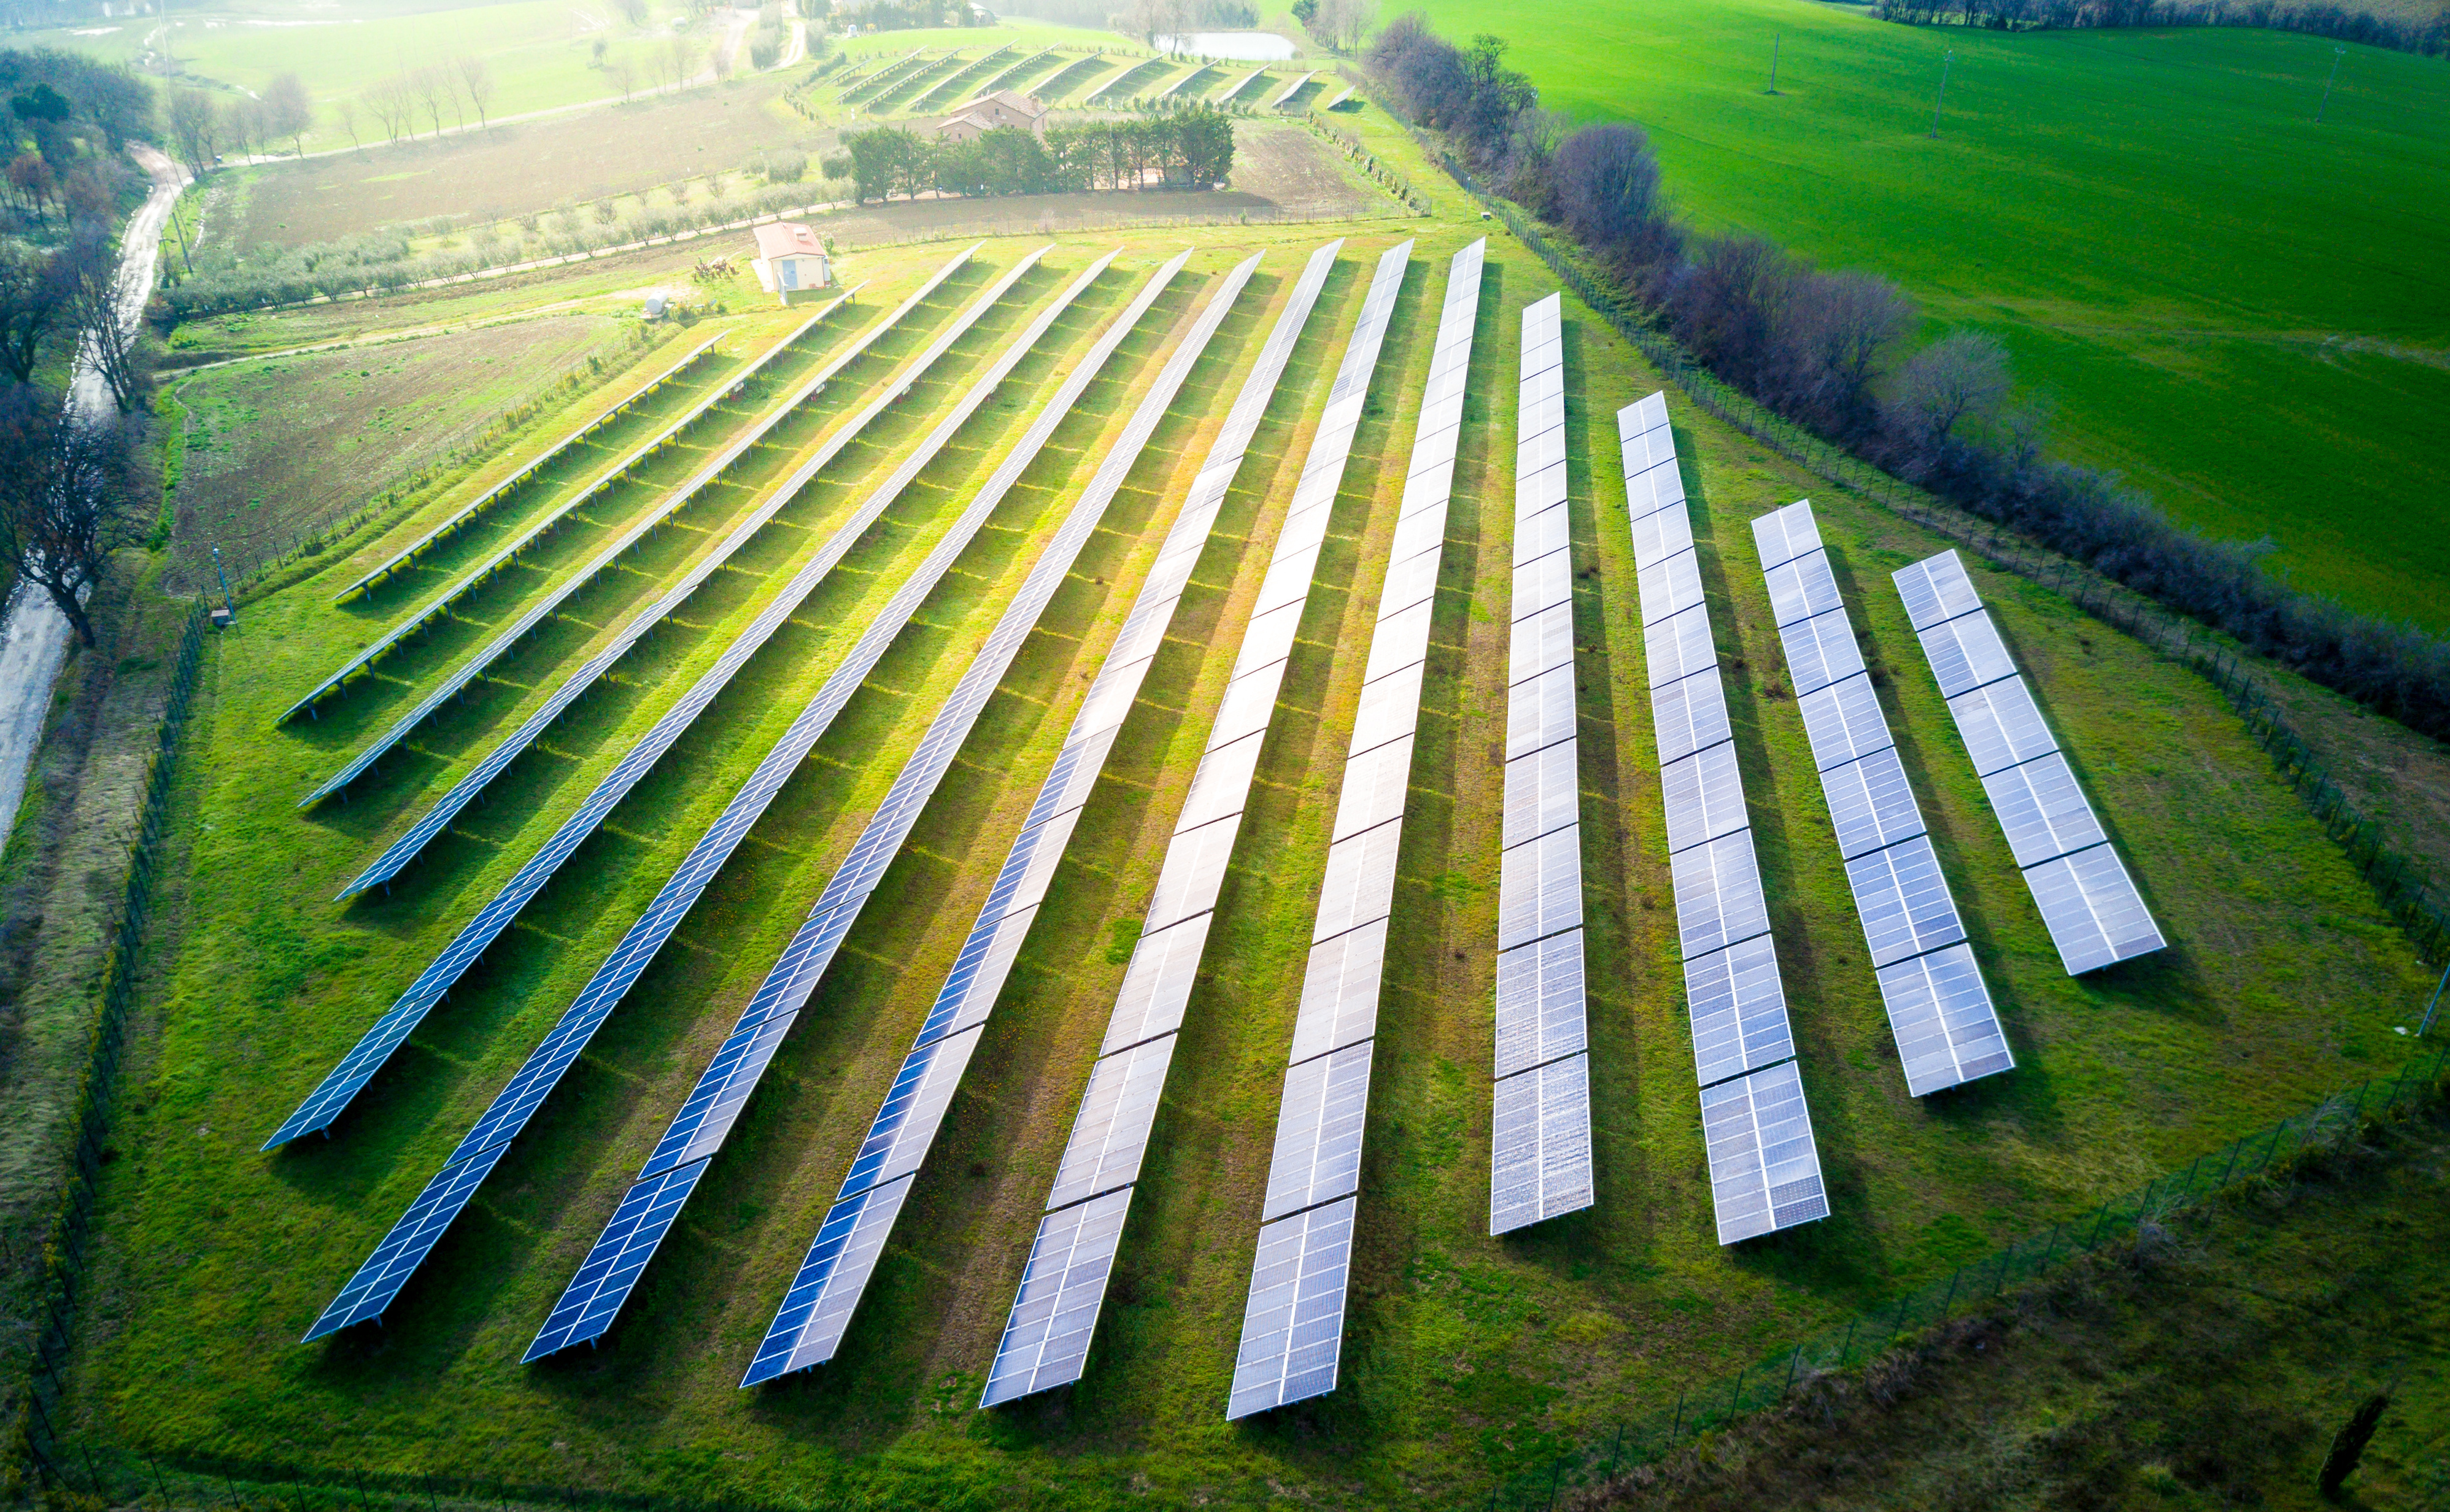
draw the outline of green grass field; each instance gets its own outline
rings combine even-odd
[[[1936,322],[1978,325],[2008,341],[2029,391],[2049,408],[2061,455],[2122,472],[2185,522],[2226,536],[2275,539],[2274,570],[2369,612],[2450,628],[2450,288],[2439,276],[2450,213],[2436,188],[2450,166],[2450,76],[2435,59],[2350,48],[2324,125],[2314,125],[2332,46],[2315,37],[2233,29],[1999,33],[1892,26],[1853,8],[1776,0],[1614,0],[1597,14],[1542,0],[1527,10],[1475,0],[1430,0],[1427,12],[1450,35],[1503,34],[1548,105],[1585,119],[1634,118],[1651,132],[1672,197],[1702,227],[1756,229],[1831,265],[1875,270],[1900,281]],[[1927,138],[1944,50],[1954,50],[1940,139]],[[1773,43],[1779,55],[1777,95],[1766,92]]]
[[[1942,542],[1798,471],[1671,396],[1834,1217],[1740,1250],[1714,1243],[1679,967],[1613,411],[1659,387],[1656,376],[1587,312],[1567,304],[1598,1207],[1494,1242],[1485,1232],[1518,315],[1552,280],[1522,247],[1492,241],[1413,774],[1362,1183],[1343,1386],[1333,1396],[1233,1426],[1222,1418],[1316,884],[1449,257],[1484,228],[1440,193],[1417,238],[1084,1381],[995,1413],[972,1409],[1144,904],[1387,222],[1341,227],[1350,240],[840,1356],[822,1370],[745,1394],[734,1387],[1302,259],[1337,226],[1146,232],[505,936],[327,1141],[256,1148],[323,1070],[753,613],[1032,309],[1113,240],[1069,239],[612,685],[582,701],[389,894],[344,906],[330,894],[1028,245],[999,240],[740,475],[523,648],[342,805],[304,815],[295,799],[763,402],[755,390],[317,721],[275,729],[271,719],[427,586],[479,557],[552,499],[543,492],[421,558],[415,580],[341,610],[326,601],[463,494],[446,494],[245,606],[213,644],[172,860],[158,978],[105,1171],[94,1310],[70,1377],[75,1427],[107,1445],[294,1466],[343,1484],[351,1468],[826,1505],[1447,1504],[1630,1411],[2395,1065],[2430,982],[2362,885],[2205,684],[2039,589],[1975,564],[1977,576],[2174,947],[2094,979],[2063,975],[1886,579]],[[1157,262],[1195,241],[1191,276],[1159,304],[1178,328],[1205,283],[1252,249],[1268,259],[1020,658],[606,1347],[526,1368],[515,1362],[706,1056],[857,831],[1163,356],[1145,332],[1127,342],[377,1330],[295,1342],[1094,334]],[[1829,830],[1745,522],[1810,494],[2019,1060],[2012,1074],[1922,1102],[1906,1097]],[[882,249],[846,259],[870,319],[954,247]],[[1428,184],[1430,172],[1374,110],[1355,119]],[[847,340],[850,324],[812,334],[802,363]]]

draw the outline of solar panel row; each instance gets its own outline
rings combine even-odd
[[[1565,456],[1561,295],[1552,295],[1525,308],[1522,319],[1518,402],[1512,633],[1542,637],[1561,624],[1566,633],[1562,645],[1534,647],[1527,666],[1563,656],[1509,687],[1496,998],[1490,1232],[1502,1233],[1593,1204],[1589,1134],[1580,849],[1576,674],[1570,639],[1572,566]],[[1524,542],[1554,548],[1528,556]]]
[[[371,1260],[320,1319],[309,1338],[379,1314],[449,1222],[473,1195],[476,1183],[455,1181],[452,1169],[463,1163],[491,1162],[514,1139],[671,933],[840,707],[870,671],[884,646],[915,612],[925,590],[901,591],[767,758],[589,980],[545,1039],[478,1121],[428,1190],[449,1186],[453,1194],[421,1218],[418,1240],[386,1259],[379,1270]],[[1099,514],[1114,489],[1110,483],[1093,508],[1087,494],[1060,530],[1048,554],[1066,558],[1050,572],[1043,557],[1018,598],[972,664],[971,672],[993,660],[995,673],[982,679],[966,675],[946,702],[959,717],[938,716],[912,763],[948,764],[1009,657],[1033,626],[1038,611],[1060,581],[1073,552],[1096,521],[1078,525],[1080,513]],[[944,546],[976,528],[1025,467],[1188,253],[1162,267],[1103,336],[999,467],[971,509],[920,572],[930,585],[951,562]],[[772,984],[806,971],[811,954],[822,949],[827,958],[849,922],[846,912],[833,931],[815,942],[804,928],[750,1007],[773,1000]],[[925,794],[898,785],[863,839],[875,835],[881,823],[904,834]],[[1032,330],[1040,329],[1101,274],[1113,254],[1085,271]],[[972,393],[981,398],[1010,373],[1010,365],[1000,359]],[[727,1057],[735,1071],[746,1062],[762,1069],[776,1040],[769,1036],[754,1057]],[[863,865],[865,853],[856,848],[841,871],[874,877]],[[736,1096],[719,1106],[734,1112],[749,1087],[738,1081]],[[769,1007],[760,1020],[779,1016]]]
[[[1017,339],[911,456],[800,569],[705,674],[630,748],[572,814],[438,956],[268,1140],[266,1150],[329,1125],[452,985],[784,622],[975,409],[1086,285],[1102,262],[1065,292]],[[917,599],[950,564],[942,546],[865,632],[846,664],[873,663],[916,608]],[[784,739],[786,746],[804,735],[811,744],[849,688],[821,714],[807,709]],[[1031,254],[972,307],[981,310],[1001,293],[1039,254]],[[945,539],[964,543],[984,517],[974,507]]]
[[[1799,698],[1830,815],[1910,1092],[1915,1097],[2012,1068],[2014,1063],[1937,860],[1889,726],[1866,670],[1818,686]],[[1854,632],[1809,501],[1799,501],[1752,522],[1777,624],[1793,662],[1799,653],[1827,665],[1826,646],[1854,643]]]
[[[964,309],[922,353],[892,375],[877,397],[830,433],[792,473],[773,488],[717,551],[697,565],[671,592],[622,629],[611,643],[562,683],[541,707],[492,750],[340,892],[343,898],[394,878],[623,653],[690,594],[765,525],[916,381],[1017,281],[1027,259]],[[947,264],[890,314],[821,369],[789,403],[802,402],[893,328],[966,259],[966,253]],[[857,514],[834,533],[820,554],[838,558],[874,520]],[[523,634],[538,611],[533,611],[496,645],[500,649]],[[336,776],[324,790],[334,790],[356,774],[353,769]],[[448,686],[426,703],[436,708],[457,688]],[[398,738],[419,712],[385,738]],[[775,411],[768,423],[788,414],[788,405]]]
[[[1657,393],[1618,412],[1679,933],[1718,1237],[1722,1246],[1827,1215],[1829,1210],[1800,1081],[1692,527],[1663,394]],[[1818,541],[1777,552],[1781,565]]]
[[[1157,887],[1054,1183],[981,1399],[987,1407],[1079,1379],[1130,1194],[1248,794],[1258,745],[1268,728],[1310,588],[1306,568],[1296,583],[1286,565],[1312,561],[1325,537],[1412,244],[1409,240],[1381,255],[1343,354],[1307,456],[1186,804],[1160,866]]]
[[[2070,975],[2079,975],[2165,948],[2167,941],[2100,822],[1955,552],[1950,549],[1893,573],[1916,633],[2018,865]]]
[[[1254,1273],[1226,1417],[1235,1419],[1334,1389],[1345,1292],[1321,1284],[1329,1272],[1341,1277],[1357,1188],[1376,1023],[1376,1005],[1425,667],[1487,250],[1484,239],[1452,256],[1386,574],[1365,659],[1363,688],[1401,678],[1410,702],[1379,700],[1371,747],[1350,746],[1281,1101]],[[1300,1255],[1302,1326],[1283,1329],[1275,1273],[1290,1247]],[[1312,1212],[1339,1202],[1348,1215],[1334,1225],[1333,1252],[1312,1248]],[[1555,367],[1553,337],[1543,365]]]

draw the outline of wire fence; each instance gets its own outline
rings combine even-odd
[[[70,1346],[79,1306],[98,1179],[105,1161],[108,1114],[122,1062],[126,1022],[132,1004],[182,741],[192,700],[208,613],[204,600],[192,601],[174,657],[172,674],[147,770],[139,824],[128,844],[126,875],[79,1085],[75,1092],[67,1148],[61,1161],[67,1172],[61,1204],[44,1246],[32,1311],[37,1315],[22,1410],[8,1429],[24,1453],[12,1458],[56,1476],[61,1442],[51,1415],[62,1390],[60,1368]]]

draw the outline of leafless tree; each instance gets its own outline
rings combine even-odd
[[[407,78],[397,74],[379,81],[365,91],[362,99],[382,124],[389,140],[396,143],[404,135],[414,137],[414,98]]]
[[[68,308],[77,325],[85,355],[108,390],[118,410],[124,414],[138,411],[150,392],[150,371],[137,341],[136,320],[141,312],[126,309],[120,297],[117,248],[107,233],[97,227],[83,231],[61,255],[66,261],[64,283]]]
[[[480,128],[488,125],[488,109],[496,92],[496,86],[488,61],[481,56],[471,54],[455,59],[454,65],[461,86],[479,116]]]
[[[1914,437],[1928,454],[1944,445],[1966,420],[1994,417],[2013,384],[2009,354],[1997,339],[1982,332],[1959,329],[1917,351],[1899,370],[1890,412],[1914,432]]]
[[[199,180],[209,171],[217,153],[220,128],[212,101],[203,91],[182,87],[171,93],[168,115],[171,134],[179,153]]]
[[[239,96],[224,102],[220,113],[222,138],[243,158],[253,156],[260,134],[261,113],[256,101]]]
[[[1359,46],[1375,18],[1376,9],[1375,0],[1317,0],[1314,14],[1307,29],[1322,43],[1335,51],[1351,51]]]
[[[693,72],[696,59],[696,47],[692,40],[685,36],[675,35],[668,40],[665,46],[675,88],[687,87]]]
[[[132,537],[144,487],[127,422],[113,417],[82,417],[30,386],[21,386],[0,400],[0,555],[26,580],[41,586],[88,648],[97,642],[85,599],[102,579],[111,552]]]
[[[20,383],[31,382],[44,344],[58,324],[65,310],[64,265],[58,256],[10,242],[0,243],[0,366]]]
[[[359,141],[357,129],[357,103],[350,98],[342,97],[335,102],[333,109],[337,124],[351,137],[353,148],[361,152],[361,145]]]
[[[621,91],[625,103],[633,97],[637,82],[637,70],[632,61],[627,55],[615,59],[609,67],[608,71]]]
[[[423,104],[433,124],[438,139],[442,129],[439,118],[439,107],[445,94],[449,92],[447,81],[441,71],[429,67],[417,69],[409,77],[409,86],[417,100]]]
[[[272,137],[290,136],[294,151],[302,158],[302,132],[313,124],[312,101],[298,75],[292,72],[279,75],[270,81],[262,95],[266,133]]]

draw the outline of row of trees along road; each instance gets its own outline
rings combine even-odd
[[[968,142],[935,140],[903,127],[885,126],[846,135],[841,153],[821,165],[826,177],[849,180],[860,203],[931,190],[968,195],[1001,195],[1159,186],[1205,187],[1228,178],[1235,156],[1231,118],[1209,108],[1194,108],[1141,118],[1124,118],[1049,129],[1042,139],[1021,127],[996,127]]]
[[[0,85],[11,186],[35,179],[57,187],[38,197],[24,188],[29,222],[0,228],[0,558],[49,596],[88,647],[96,641],[84,598],[101,579],[112,551],[127,543],[154,514],[162,494],[144,437],[150,389],[150,359],[117,295],[116,211],[138,177],[121,155],[128,138],[153,131],[153,95],[132,73],[64,52],[0,49]],[[106,403],[79,404],[68,388],[80,352],[108,397]]]

